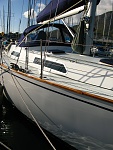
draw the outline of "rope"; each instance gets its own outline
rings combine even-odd
[[[45,49],[43,62],[44,64],[46,60],[46,56],[47,48],[49,45],[49,41],[46,41],[45,45],[46,49]],[[59,2],[59,0],[58,1],[56,9],[55,14],[54,20],[55,18],[57,13]],[[52,31],[51,29],[50,34],[48,37],[49,39],[51,37]],[[49,32],[49,21],[48,23],[48,34]],[[43,64],[43,68],[44,70],[44,66]],[[54,23],[52,26],[53,28]],[[52,4],[51,7],[52,9]],[[50,16],[51,18],[51,13]]]
[[[5,145],[5,144],[0,141],[0,145],[1,145],[8,150],[12,150],[10,148]]]
[[[2,41],[1,48],[1,57],[0,64],[2,64],[3,64],[3,60],[2,51],[3,42]],[[2,66],[2,65],[1,66],[1,70],[2,80],[2,84],[4,87],[4,81],[3,74],[2,69],[3,71]]]
[[[49,120],[50,121],[58,128],[60,128],[48,117],[42,110],[33,100],[25,90],[21,85],[16,78],[15,78],[18,83],[23,90],[29,98],[39,109]]]
[[[30,35],[30,33],[37,30],[42,27],[46,24],[50,23],[52,19],[53,20],[55,17],[57,16],[54,17],[46,22],[47,23],[43,23],[40,27],[38,27],[27,34],[26,35],[23,40],[19,43],[17,47],[19,47],[25,39],[26,37],[26,36]],[[84,0],[80,0],[80,1],[76,3],[72,6],[60,14],[58,16],[66,12],[70,9],[77,5]],[[57,4],[57,6],[58,6],[58,5]]]
[[[63,14],[71,9],[76,6],[81,2],[84,0],[80,0],[80,1],[76,3],[64,11],[57,16],[59,16]],[[56,17],[55,15],[54,19]]]
[[[47,136],[44,132],[43,130],[33,115],[31,111],[25,102],[25,101],[16,83],[12,74],[11,73],[12,77],[12,78],[18,91],[23,102],[28,111],[36,124],[46,139],[53,149],[56,150],[56,149],[51,142]]]

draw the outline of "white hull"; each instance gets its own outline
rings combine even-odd
[[[56,53],[64,51],[68,52],[72,51],[70,43],[58,41],[49,41],[50,46],[46,46],[48,41],[43,41],[42,46],[38,45],[32,46],[33,42],[29,43],[23,43],[23,47],[12,45],[9,51],[3,53],[3,65],[1,65],[2,70],[1,73],[1,80],[5,87],[6,94],[18,109],[31,120],[37,122],[44,128],[56,136],[70,144],[81,150],[86,148],[89,149],[91,145],[96,149],[113,149],[113,85],[112,86],[113,80],[113,68],[109,64],[103,65],[99,63],[100,58],[93,58],[89,56],[80,55],[73,53]],[[42,50],[42,56],[40,51]],[[55,53],[53,55],[51,51]],[[39,79],[41,75],[42,79]],[[96,144],[99,147],[95,147]],[[42,66],[43,61],[43,68]]]
[[[113,145],[113,132],[112,128],[113,124],[113,104],[90,97],[85,95],[79,94],[75,92],[59,85],[52,85],[52,83],[48,81],[42,80],[29,77],[30,76],[23,75],[23,73],[19,73],[15,71],[8,70],[8,72],[7,73],[4,69],[4,82],[5,88],[12,101],[17,108],[25,115],[32,120],[33,120],[32,116],[30,115],[32,114],[40,125],[50,132],[54,134],[60,138],[63,139],[63,135],[65,132],[65,136],[72,133],[77,133],[82,136],[85,137],[90,137],[95,139],[105,144],[108,144]],[[75,141],[76,139],[77,138],[73,139]]]

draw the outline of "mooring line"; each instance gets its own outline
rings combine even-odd
[[[12,78],[17,89],[24,104],[31,116],[38,127],[46,139],[53,149],[53,150],[57,150],[56,149],[52,143],[47,136],[37,121],[29,108],[25,102],[25,101],[16,83],[12,74],[11,73]]]
[[[1,145],[8,150],[12,150],[10,148],[0,141],[0,145]]]
[[[15,79],[18,83],[19,85],[28,97],[37,107],[47,118],[50,122],[51,121],[59,130],[59,128],[54,121],[50,118],[49,117],[47,114],[45,114],[43,110],[37,105],[26,91],[19,82],[16,78],[15,76]]]

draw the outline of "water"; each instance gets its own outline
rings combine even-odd
[[[31,122],[21,113],[5,99],[3,101],[2,109],[0,109],[0,142],[4,143],[6,145],[12,150],[36,150],[34,149],[43,150],[53,150],[53,149],[42,134],[41,132],[36,125]],[[65,141],[67,141],[79,150],[113,150],[113,145],[106,144],[99,141],[90,137],[88,137],[82,136],[77,133],[70,133],[70,134],[62,136]],[[66,150],[77,150],[69,145],[50,134],[46,132],[45,132],[52,143],[56,149],[57,150],[65,149]],[[7,150],[3,148],[4,147],[0,145],[0,150]]]
[[[38,127],[36,126],[31,122],[13,106],[5,99],[4,98],[2,108],[0,108],[0,142],[4,143],[6,146],[13,150],[36,150],[34,149],[43,150],[51,150],[53,149],[42,134]],[[53,136],[48,133],[46,133],[52,143],[57,150],[65,149],[66,150],[75,150],[75,148],[73,148],[67,144]],[[0,150],[4,150],[7,149],[0,145]]]

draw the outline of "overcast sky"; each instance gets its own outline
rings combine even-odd
[[[101,0],[98,6],[97,7],[97,14],[103,14],[104,12],[113,10],[113,0]]]
[[[21,22],[20,29],[22,33],[23,31],[27,26],[28,7],[28,0],[11,0],[11,32],[18,32],[19,28],[19,22],[21,18]],[[101,0],[99,5],[97,7],[97,12],[96,14],[98,15],[106,12],[107,11],[111,11],[113,6],[113,0]],[[5,14],[5,27],[6,29],[7,20],[8,0],[0,0],[0,32],[4,31],[3,30],[2,26],[3,24],[3,8],[4,6]],[[49,3],[50,0],[46,1],[48,0],[39,0],[35,1],[37,2],[35,6],[35,11],[34,13],[35,19],[37,15],[39,11],[40,11],[45,7],[45,3]],[[78,15],[75,20],[76,22],[80,21],[77,19],[81,17]],[[33,9],[32,10],[33,12]]]

